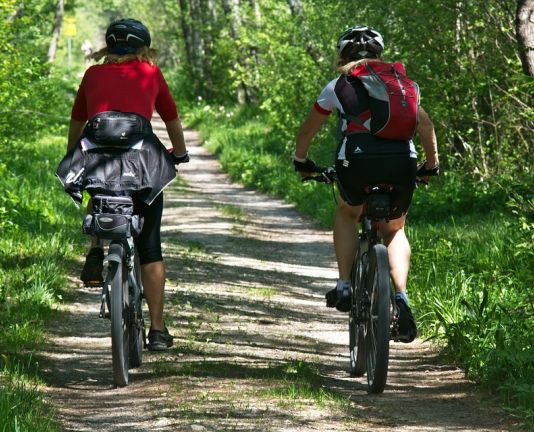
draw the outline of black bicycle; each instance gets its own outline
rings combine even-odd
[[[134,237],[140,233],[142,226],[142,219],[134,213],[134,205],[131,196],[119,196],[95,195],[92,199],[93,211],[85,216],[83,227],[83,232],[97,237],[102,247],[105,240],[109,241],[108,252],[104,260],[104,281],[102,287],[101,304],[99,317],[111,320],[112,358],[114,383],[121,387],[128,385],[129,368],[135,368],[141,365],[146,338],[143,315],[143,289],[140,274],[139,260],[135,248]]]
[[[362,218],[360,231],[358,235],[359,243],[351,274],[352,296],[351,308],[349,314],[349,345],[351,365],[351,374],[355,376],[361,376],[367,372],[368,393],[382,393],[386,385],[389,359],[389,341],[398,337],[398,316],[399,312],[395,300],[395,291],[391,282],[387,248],[382,242],[378,229],[378,222],[389,218],[389,201],[392,188],[388,186],[377,185],[370,188],[367,196],[365,213]]]
[[[395,187],[390,185],[372,185],[368,189],[358,237],[358,249],[351,272],[351,307],[349,313],[349,332],[350,370],[352,376],[362,376],[367,373],[368,393],[382,393],[386,385],[389,359],[389,340],[399,340],[398,321],[399,312],[395,299],[395,290],[391,282],[387,248],[382,242],[378,227],[380,220],[390,220],[390,195]],[[334,168],[317,168],[318,175],[309,178],[320,182],[331,183],[336,182],[336,174]]]

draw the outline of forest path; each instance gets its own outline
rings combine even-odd
[[[478,391],[457,368],[440,363],[430,345],[418,339],[412,344],[392,343],[388,384],[383,395],[367,395],[365,378],[349,377],[347,315],[324,307],[324,293],[333,285],[336,275],[331,233],[318,228],[287,204],[230,182],[215,158],[202,147],[197,132],[187,130],[186,135],[192,162],[180,166],[180,179],[166,190],[162,231],[167,269],[166,322],[175,337],[175,346],[164,354],[146,352],[143,366],[131,372],[131,384],[123,389],[112,387],[109,322],[98,319],[99,292],[81,288],[73,279],[73,298],[62,307],[60,319],[49,328],[50,342],[44,356],[46,389],[59,412],[65,431],[364,431],[500,431],[519,430],[495,403]],[[163,123],[155,121],[155,131],[167,145]]]

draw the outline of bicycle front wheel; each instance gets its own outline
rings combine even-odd
[[[129,344],[128,313],[128,304],[129,300],[128,289],[127,270],[123,258],[124,251],[122,245],[113,242],[110,246],[109,255],[111,258],[109,261],[109,287],[111,291],[111,328],[112,350],[112,356],[114,383],[120,387],[126,386],[128,383]]]
[[[379,244],[373,247],[369,254],[369,264],[367,278],[367,287],[370,298],[370,315],[366,325],[367,376],[369,393],[380,393],[384,390],[387,378],[389,358],[389,351],[391,311],[390,304],[391,290],[388,257],[386,246]]]

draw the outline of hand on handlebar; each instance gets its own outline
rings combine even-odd
[[[171,148],[167,150],[168,152],[171,156],[174,164],[178,165],[182,163],[186,163],[190,160],[188,152],[186,150],[185,154],[177,156],[174,152],[172,148]]]
[[[416,175],[416,181],[423,184],[428,185],[431,176],[436,176],[440,174],[439,164],[432,168],[427,168],[425,161],[418,165]]]
[[[294,168],[304,179],[313,176],[313,174],[317,172],[317,167],[314,161],[308,158],[306,158],[305,162],[302,162],[296,159],[293,159]]]
[[[322,183],[326,183],[328,184],[336,182],[336,170],[332,167],[320,167],[316,166],[314,173],[300,173],[303,175],[302,182],[312,181],[316,181]]]

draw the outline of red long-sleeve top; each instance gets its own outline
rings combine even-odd
[[[163,75],[158,67],[145,62],[135,60],[129,62],[94,65],[86,71],[78,90],[71,114],[71,118],[78,121],[85,121],[102,112],[112,110],[137,113],[150,121],[153,114],[154,109],[158,112],[164,122],[172,121],[178,117],[176,106]]]

